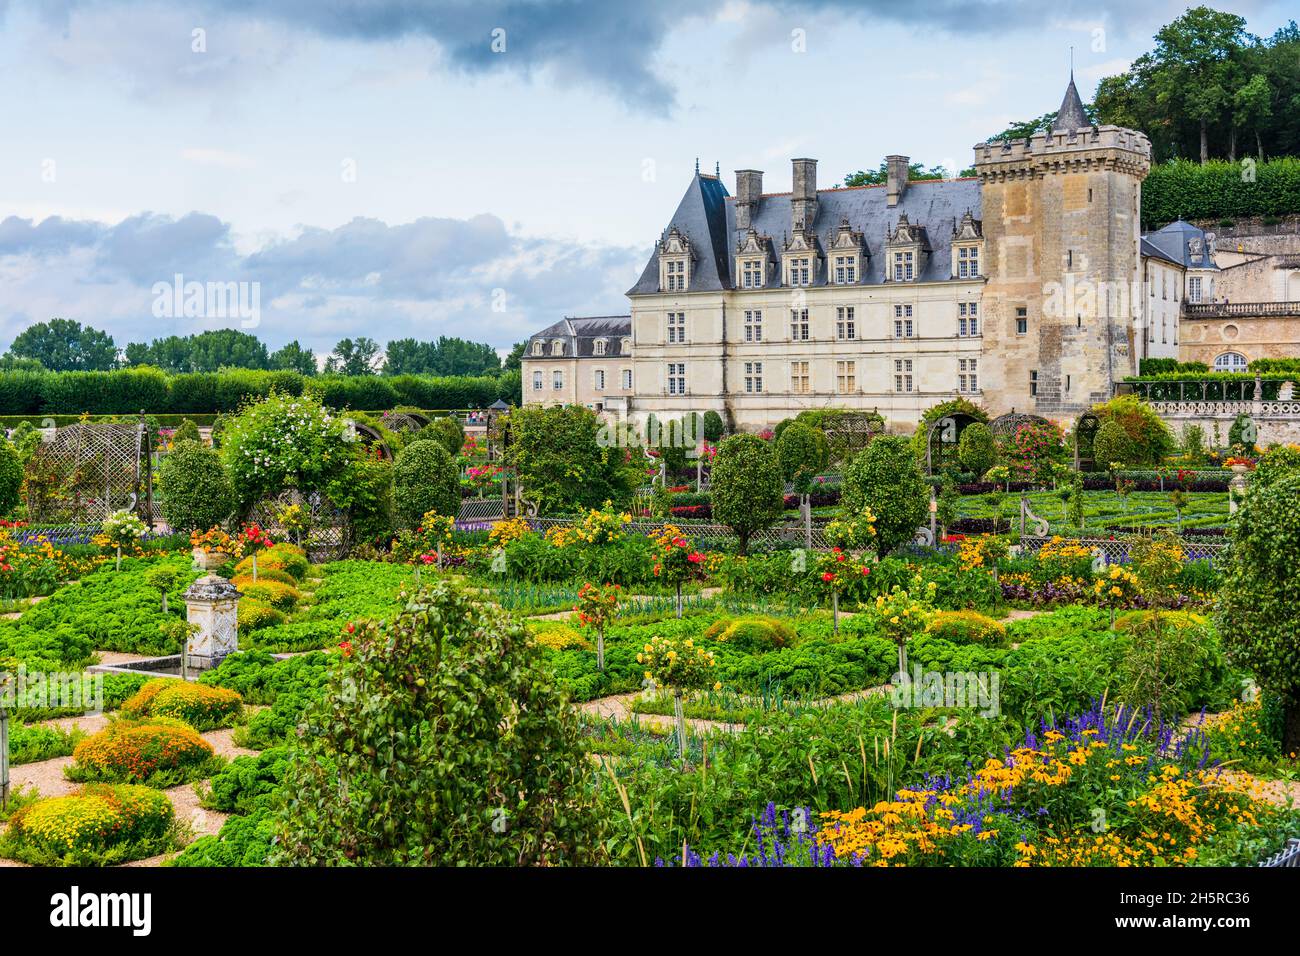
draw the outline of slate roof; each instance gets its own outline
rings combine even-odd
[[[967,209],[978,220],[981,216],[981,189],[977,178],[943,180],[917,180],[910,182],[897,206],[887,207],[885,185],[819,190],[816,216],[812,228],[827,255],[844,218],[854,230],[861,231],[869,253],[858,284],[877,284],[883,282],[885,265],[884,246],[887,233],[892,233],[901,213],[925,228],[932,252],[918,281],[951,280],[951,235]],[[746,234],[735,229],[734,201],[717,177],[696,173],[664,232],[674,225],[691,240],[696,256],[688,292],[735,289],[735,278],[730,273],[737,244]],[[778,260],[792,226],[791,193],[763,194],[751,222],[757,233],[770,237]],[[638,282],[627,292],[628,296],[660,293],[657,249],[652,253]],[[821,269],[815,285],[826,285],[828,269]],[[777,269],[768,286],[777,288],[781,282]]]
[[[606,351],[602,357],[623,357],[625,353],[621,352],[622,340],[631,336],[631,315],[613,316],[565,317],[531,336],[528,341],[523,359],[535,358],[533,342],[540,341],[544,343],[543,355],[550,357],[552,344],[557,339],[565,341],[562,358],[595,356],[594,344],[597,339],[606,338]]]
[[[1062,104],[1052,125],[1052,131],[1073,133],[1080,129],[1090,127],[1092,124],[1087,117],[1071,71],[1070,80]]]
[[[1141,255],[1145,257],[1157,258],[1178,266],[1182,267],[1183,263],[1168,254],[1149,240],[1145,235],[1141,239]]]
[[[1143,253],[1148,244],[1158,250],[1163,257],[1188,269],[1218,269],[1210,252],[1205,231],[1183,220],[1176,220],[1157,231],[1143,236]],[[1199,240],[1201,253],[1199,259],[1194,258],[1191,249],[1191,240]]]

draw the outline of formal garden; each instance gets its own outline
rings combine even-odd
[[[68,422],[51,435],[20,426],[0,447],[0,636],[1,864],[189,867],[316,865],[936,866],[1256,866],[1299,838],[1300,666],[1300,447],[1259,447],[1249,418],[1217,438],[1192,427],[1175,434],[1136,397],[1119,397],[1064,425],[1017,414],[996,419],[962,399],[933,408],[911,435],[889,434],[877,416],[810,410],[764,434],[729,434],[719,416],[613,425],[578,407],[499,411],[473,424],[404,407],[383,415],[336,411],[316,396],[273,393],[246,403],[205,434],[192,424]],[[93,689],[96,708],[67,691]]]

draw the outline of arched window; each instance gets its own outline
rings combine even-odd
[[[533,346],[533,355],[537,356],[541,356],[543,353],[543,342],[539,341],[534,341]]]
[[[559,339],[553,341],[552,346],[552,356],[560,356],[564,355],[564,341]]]
[[[1247,370],[1248,362],[1244,355],[1234,352],[1225,352],[1216,357],[1213,364],[1213,371],[1218,372],[1243,372]]]

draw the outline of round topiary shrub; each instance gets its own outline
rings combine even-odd
[[[137,693],[122,704],[120,713],[127,718],[163,717],[182,721],[195,729],[208,730],[231,725],[242,713],[242,697],[237,693],[229,689],[170,679],[160,679],[146,682]]]
[[[1100,425],[1093,439],[1094,461],[1101,467],[1106,467],[1112,464],[1131,465],[1135,463],[1139,456],[1134,442],[1119,424],[1113,421],[1105,421]]]
[[[280,570],[298,581],[305,579],[310,571],[310,563],[300,548],[289,543],[279,543],[257,555],[258,580],[261,581],[264,570]],[[251,579],[253,563],[251,556],[243,559],[235,567],[235,576],[247,576]]]
[[[197,425],[191,420],[186,417],[174,432],[171,439],[174,446],[183,441],[201,442],[201,434]]]
[[[461,497],[459,473],[451,456],[438,441],[416,441],[407,446],[396,457],[393,472],[393,506],[399,525],[411,528],[418,526],[424,514],[430,511],[453,518],[458,517]]]
[[[930,488],[921,471],[911,442],[907,438],[885,435],[873,439],[866,449],[854,458],[845,473],[841,506],[846,517],[857,517],[869,511],[875,516],[875,542],[877,553],[881,557],[912,540],[927,517]]]
[[[237,608],[237,621],[240,632],[249,632],[275,625],[284,623],[286,619],[285,614],[268,604],[254,598],[245,597],[240,599]]]
[[[725,622],[725,627],[712,638],[748,654],[760,654],[790,646],[796,638],[796,632],[787,624],[775,618],[763,617],[745,617]]]
[[[977,644],[989,646],[1003,646],[1006,641],[1006,629],[1002,624],[992,618],[974,611],[937,611],[932,617],[926,631],[935,637],[959,644]]]
[[[464,430],[458,420],[452,417],[445,416],[434,419],[420,434],[420,440],[427,438],[437,442],[452,456],[458,455],[464,444]]]
[[[173,531],[187,533],[197,530],[204,531],[224,522],[235,509],[234,495],[218,452],[195,441],[177,442],[169,454],[164,456],[158,470],[162,515]]]
[[[263,565],[261,554],[259,557],[257,583],[268,582],[277,582],[296,587],[299,582],[293,575],[280,568],[268,568]],[[244,591],[246,586],[254,583],[250,569],[248,573],[241,573],[232,578],[231,582],[237,589]]]
[[[821,430],[796,420],[790,422],[775,440],[775,452],[784,480],[806,483],[827,466],[829,459],[829,449],[826,437]]]
[[[998,462],[998,454],[996,442],[989,426],[981,422],[975,422],[968,425],[962,432],[958,444],[958,458],[963,467],[981,477]]]
[[[580,632],[567,624],[557,624],[537,628],[533,636],[534,642],[540,646],[559,651],[574,649],[579,650],[591,650],[591,642]]]
[[[754,435],[738,434],[730,437],[723,443],[715,459],[710,480],[710,492],[714,519],[729,526],[739,539],[739,554],[746,555],[751,535],[777,522],[784,510],[784,486],[776,458],[769,443]]]
[[[250,576],[241,587],[236,585],[245,597],[263,602],[286,614],[293,610],[301,598],[301,594],[296,587],[278,581],[262,580],[260,567],[258,581],[252,581]]]
[[[140,722],[123,719],[115,721],[102,731],[80,742],[73,751],[74,764],[64,770],[68,779],[80,782],[138,783],[163,788],[208,777],[224,763],[215,756],[213,749],[195,729],[179,720],[159,716]]]
[[[1120,395],[1092,409],[1102,423],[1097,433],[1098,438],[1107,423],[1113,423],[1119,426],[1130,441],[1126,449],[1128,458],[1103,458],[1096,448],[1094,438],[1094,460],[1103,465],[1115,460],[1134,465],[1157,465],[1175,450],[1176,444],[1172,433],[1166,424],[1148,403],[1133,395]]]
[[[173,804],[163,792],[143,786],[91,784],[68,796],[45,798],[20,808],[11,817],[8,829],[0,840],[0,855],[38,866],[107,866],[146,858],[172,850],[177,844]]]
[[[709,410],[704,413],[701,426],[704,439],[711,443],[717,443],[722,439],[725,428],[725,424],[720,414],[713,410]]]

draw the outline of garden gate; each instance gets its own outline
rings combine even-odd
[[[935,420],[929,427],[926,436],[926,462],[927,472],[932,475],[946,466],[955,463],[961,434],[970,425],[979,421],[977,417],[964,412],[956,412]]]

